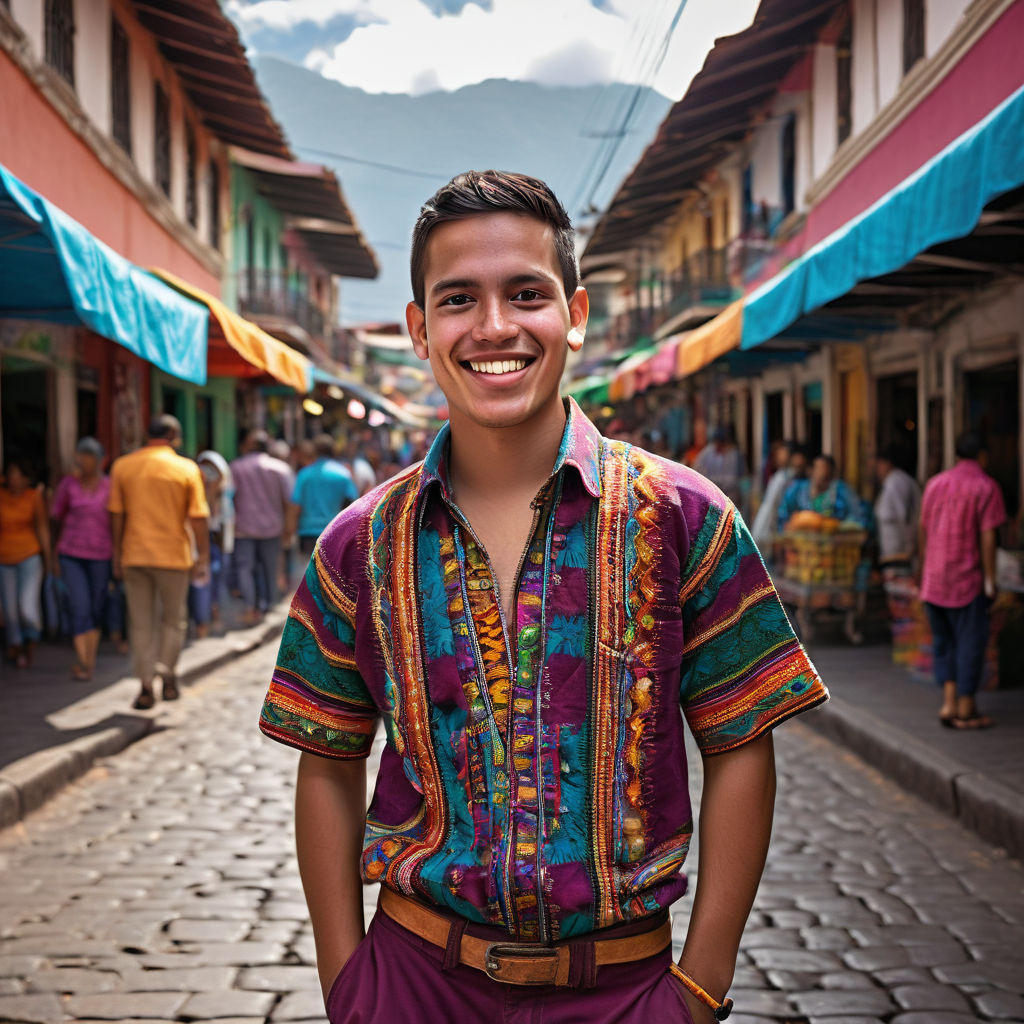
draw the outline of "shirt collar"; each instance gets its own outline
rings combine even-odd
[[[595,498],[601,497],[601,463],[602,435],[582,411],[574,399],[570,398],[566,400],[567,421],[551,475],[556,476],[567,466],[573,467],[579,474],[581,481],[588,492]],[[422,465],[419,491],[423,491],[437,483],[445,500],[451,500],[448,472],[448,453],[450,434],[450,424],[446,422],[434,440]]]

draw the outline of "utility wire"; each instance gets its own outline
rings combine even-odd
[[[327,158],[349,162],[407,175],[437,180],[447,180],[451,175],[447,173],[423,171],[388,163],[371,160],[346,154],[303,146],[295,146],[297,151]]]
[[[665,59],[670,41],[686,5],[686,0],[680,0],[669,26],[663,35],[660,46],[656,51],[652,65],[640,79],[634,90],[618,129],[609,135],[609,143],[599,170],[592,183],[584,206],[587,210],[592,206],[596,195],[618,151],[627,132],[629,124],[646,93],[649,83],[653,81]]]

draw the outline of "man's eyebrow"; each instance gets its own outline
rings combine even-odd
[[[478,288],[480,284],[479,280],[468,278],[450,278],[440,280],[433,284],[430,289],[431,294],[449,290]],[[553,282],[558,279],[549,272],[538,269],[530,272],[514,275],[503,283],[508,287],[532,283],[540,281]]]
[[[467,278],[452,278],[440,280],[433,284],[430,290],[431,294],[452,289],[461,289],[479,287],[479,282],[473,279]]]

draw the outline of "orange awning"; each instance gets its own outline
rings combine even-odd
[[[684,335],[679,343],[676,360],[676,379],[682,379],[697,372],[721,356],[739,347],[741,338],[743,300],[738,300],[727,307],[711,320]]]
[[[182,293],[206,305],[211,312],[208,354],[208,375],[213,376],[250,377],[267,375],[303,394],[312,389],[312,365],[307,357],[280,341],[228,308],[218,299],[161,269],[153,269],[152,273]]]

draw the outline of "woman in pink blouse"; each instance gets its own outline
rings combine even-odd
[[[75,472],[61,479],[54,496],[51,515],[58,525],[59,539],[56,549],[59,559],[59,568],[67,591],[74,648],[77,659],[71,670],[73,678],[84,681],[89,680],[95,667],[102,617],[108,584],[111,577],[112,535],[107,503],[110,485],[109,478],[101,471],[105,451],[95,438],[85,437],[77,443],[75,461]]]

